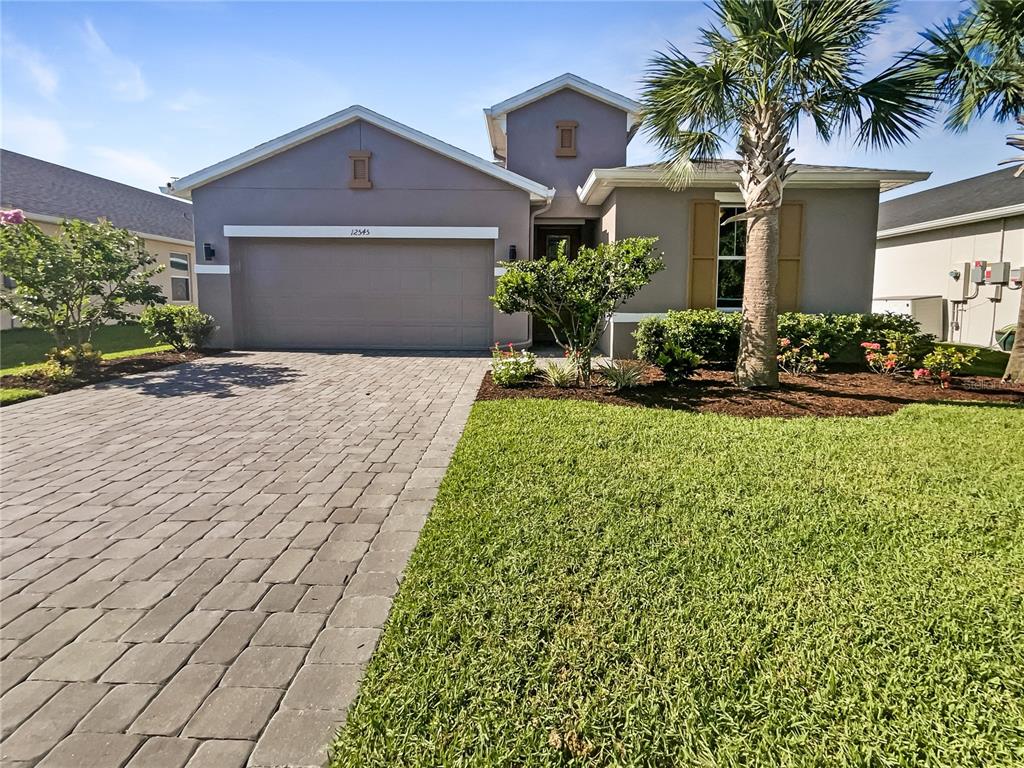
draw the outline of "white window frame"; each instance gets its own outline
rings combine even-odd
[[[185,270],[182,270],[187,274],[191,274],[191,259],[188,253],[175,252],[169,252],[169,260],[168,265],[170,270],[175,270],[173,263],[175,260],[184,261],[185,265]]]
[[[721,255],[720,250],[721,224],[723,210],[728,209],[735,210],[735,213],[729,215],[734,215],[745,210],[745,206],[742,202],[738,204],[731,201],[720,201],[719,210],[719,224],[716,236],[716,273],[715,277],[716,297],[716,310],[724,312],[737,312],[742,311],[742,296],[740,297],[741,303],[740,307],[724,307],[720,306],[719,287],[719,265],[721,261],[746,261],[746,255]]]

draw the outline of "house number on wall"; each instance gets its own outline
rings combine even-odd
[[[350,236],[356,237],[363,236],[368,236],[371,234],[371,230],[368,228],[352,228],[350,231]]]

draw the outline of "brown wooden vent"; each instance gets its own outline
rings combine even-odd
[[[578,123],[574,121],[560,121],[556,123],[557,138],[556,151],[555,153],[557,157],[576,157],[576,134]]]
[[[349,153],[351,168],[351,178],[348,186],[353,189],[368,189],[372,188],[372,182],[370,178],[370,165],[371,153],[368,151],[354,151]]]

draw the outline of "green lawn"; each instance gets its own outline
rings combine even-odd
[[[409,567],[361,692],[335,745],[333,766],[996,766],[1024,763],[1024,469],[1018,451],[1024,440],[1024,408],[973,405],[907,407],[889,418],[757,420],[560,401],[508,400],[477,403]]]
[[[45,392],[37,389],[21,388],[5,388],[0,390],[0,406],[5,406],[44,396]]]
[[[39,330],[19,328],[10,330],[0,331],[0,375],[18,373],[21,366],[38,364],[44,361],[46,353],[54,346],[53,338],[48,334]],[[171,349],[165,345],[154,345],[153,341],[138,324],[103,326],[94,334],[93,347],[104,353],[104,357],[112,358],[129,354],[140,354]]]

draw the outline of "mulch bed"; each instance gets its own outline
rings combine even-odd
[[[52,394],[75,389],[91,384],[110,380],[133,374],[151,371],[197,359],[206,355],[199,352],[188,352],[184,353],[165,351],[111,360],[103,360],[96,374],[89,377],[66,382],[54,382],[37,370],[21,375],[7,375],[0,378],[0,388],[25,388],[42,390],[48,394]]]
[[[958,377],[951,389],[943,390],[934,384],[903,377],[892,378],[861,371],[830,372],[798,377],[781,374],[781,389],[773,391],[749,391],[733,385],[731,371],[702,369],[683,386],[669,386],[656,368],[650,368],[640,387],[616,392],[599,383],[591,388],[556,388],[537,379],[515,388],[501,388],[494,383],[488,371],[476,395],[478,400],[543,398],[580,400],[628,406],[661,408],[723,414],[749,418],[820,416],[872,416],[890,414],[909,404],[923,402],[981,401],[986,403],[1024,405],[1024,386],[1005,383],[996,378],[972,376]]]

